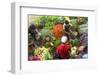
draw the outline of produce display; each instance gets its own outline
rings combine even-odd
[[[84,17],[70,16],[41,16],[29,15],[28,22],[29,23],[28,26],[28,61],[40,61],[49,60],[66,59],[84,59],[88,58],[88,17]]]

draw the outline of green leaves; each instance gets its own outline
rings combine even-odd
[[[59,17],[61,16],[37,16],[37,17],[34,22],[35,23],[37,27],[41,29],[41,28],[45,28],[52,29],[54,25],[56,22],[60,22],[63,23],[64,21],[64,17],[63,16]]]
[[[72,40],[71,44],[72,42],[72,46],[78,46],[79,44],[79,39],[75,39],[73,40]]]

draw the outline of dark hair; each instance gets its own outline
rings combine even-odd
[[[65,24],[69,24],[69,21],[67,20],[66,19]]]
[[[32,29],[36,29],[36,26],[33,24],[31,24],[29,28]]]

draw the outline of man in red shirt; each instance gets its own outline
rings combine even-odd
[[[56,59],[69,59],[70,57],[71,44],[67,42],[69,41],[68,40],[67,36],[62,36],[61,41],[62,42],[56,49],[56,51],[54,57]]]

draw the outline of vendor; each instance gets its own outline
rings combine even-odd
[[[68,42],[68,37],[66,36],[62,36],[61,41],[62,42],[56,49],[56,53],[55,51],[54,58],[57,59],[69,59],[70,57],[71,44]]]
[[[78,24],[78,30],[80,34],[80,39],[79,37],[80,42],[80,46],[78,48],[79,54],[79,58],[88,58],[88,19],[83,17],[78,17],[78,22],[79,26]]]

